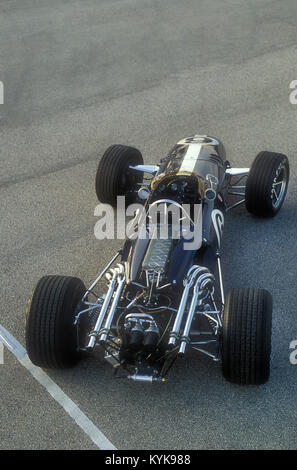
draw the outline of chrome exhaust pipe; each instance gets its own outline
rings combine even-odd
[[[194,282],[197,275],[202,271],[208,269],[197,265],[193,265],[189,270],[187,274],[186,278],[184,282],[184,289],[179,307],[172,330],[169,335],[170,339],[168,344],[170,347],[175,346],[177,340],[180,333],[180,329],[184,314],[185,309],[189,294],[191,288]]]
[[[114,295],[113,301],[105,323],[101,331],[99,342],[100,343],[104,343],[107,339],[110,332],[111,326],[115,312],[116,312],[117,306],[119,301],[126,281],[124,273],[124,268],[122,264],[118,264],[118,268],[114,270],[117,271],[117,279],[118,285]]]
[[[213,293],[215,277],[207,270],[208,272],[200,275],[196,281],[193,291],[194,293],[191,303],[183,333],[180,346],[178,355],[183,356],[185,352],[186,346],[190,341],[189,335],[192,323],[194,317],[197,304],[201,305],[204,299],[211,293]],[[200,274],[204,270],[208,268],[200,268]]]
[[[93,350],[94,346],[95,346],[99,331],[100,331],[102,323],[109,306],[112,297],[114,293],[115,288],[118,276],[118,273],[116,269],[111,269],[106,275],[106,276],[110,282],[106,297],[105,298],[98,317],[93,331],[91,332],[89,342],[87,346],[87,350]]]

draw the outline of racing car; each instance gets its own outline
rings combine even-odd
[[[250,168],[235,168],[228,162],[222,141],[210,136],[195,135],[178,142],[158,165],[145,165],[140,151],[133,147],[122,145],[111,145],[100,159],[96,177],[96,193],[101,204],[116,208],[119,197],[125,197],[125,205],[135,204],[132,218],[133,236],[127,235],[122,247],[114,256],[88,289],[79,278],[66,276],[44,276],[38,282],[28,303],[26,318],[26,346],[29,357],[35,365],[45,368],[62,368],[74,366],[81,357],[100,349],[113,368],[115,376],[146,382],[166,382],[175,362],[193,351],[221,364],[223,376],[230,382],[243,385],[257,385],[265,383],[269,379],[272,318],[272,297],[267,290],[260,288],[233,288],[225,299],[221,262],[221,249],[225,215],[234,208],[244,203],[247,211],[257,217],[275,217],[285,200],[289,179],[289,163],[286,155],[265,151],[258,154]],[[97,291],[105,278],[104,293]]]

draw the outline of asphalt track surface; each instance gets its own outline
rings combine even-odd
[[[290,156],[291,178],[287,199],[279,215],[274,220],[260,220],[248,215],[243,206],[226,216],[223,246],[223,267],[225,288],[248,286],[268,288],[274,295],[271,379],[262,387],[240,387],[228,383],[222,378],[220,366],[199,355],[192,354],[176,365],[169,383],[151,386],[113,378],[111,368],[98,355],[82,362],[77,368],[65,371],[46,371],[55,382],[80,408],[118,449],[292,449],[297,447],[296,422],[297,366],[289,362],[289,343],[297,338],[296,287],[296,199],[296,130],[297,106],[289,103],[290,82],[297,78],[296,1],[244,0],[100,0],[68,1],[0,0],[0,80],[4,83],[5,103],[0,106],[0,203],[1,242],[0,247],[1,324],[24,346],[24,317],[27,299],[37,280],[44,274],[74,274],[90,284],[120,245],[121,241],[98,242],[93,235],[95,205],[94,176],[100,155],[111,142],[134,145],[142,151],[146,163],[157,163],[180,138],[196,133],[213,135],[224,140],[229,159],[236,166],[249,166],[259,150],[280,151]],[[96,446],[6,348],[0,371],[0,448],[91,449]]]

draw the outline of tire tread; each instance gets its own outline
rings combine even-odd
[[[223,374],[228,381],[244,385],[258,385],[266,382],[269,376],[270,362],[271,334],[272,300],[270,293],[263,289],[244,288],[231,290],[226,303],[223,328],[222,355]]]
[[[110,204],[114,207],[116,206],[117,198],[122,192],[119,187],[119,178],[123,171],[129,161],[134,164],[143,164],[143,159],[139,150],[133,147],[116,144],[111,146],[106,150],[99,163],[96,175],[95,187],[97,196],[100,202]],[[135,176],[138,182],[142,181],[142,173],[139,173]]]
[[[26,317],[26,345],[29,357],[34,364],[46,368],[61,368],[68,367],[75,364],[79,358],[75,345],[73,324],[75,308],[85,291],[85,287],[81,280],[75,277],[53,276],[45,276],[38,282],[32,295],[29,301]]]

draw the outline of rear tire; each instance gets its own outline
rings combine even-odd
[[[29,357],[35,365],[46,368],[64,368],[74,366],[80,358],[80,354],[78,350],[76,330],[73,324],[77,307],[86,290],[85,286],[81,280],[73,277],[53,276],[45,276],[38,282],[28,303],[26,318],[26,346]]]
[[[286,195],[289,179],[289,164],[287,156],[282,154],[264,151],[258,154],[253,163],[249,173],[246,185],[245,195],[246,207],[249,212],[257,216],[268,217],[274,217],[280,209],[284,201]]]
[[[117,200],[117,196],[124,195],[126,196],[126,204],[130,204],[136,199],[135,194],[130,191],[137,189],[137,183],[142,183],[144,173],[129,169],[130,165],[143,165],[143,159],[140,151],[132,147],[120,145],[112,145],[106,150],[99,163],[95,184],[97,197],[101,203],[106,203],[116,207]]]
[[[245,289],[233,289],[230,293],[227,299],[223,323],[222,346],[222,362],[223,374],[226,379],[231,382],[243,385],[258,385],[263,384],[268,380],[270,371],[271,332],[272,316],[272,298],[269,292],[263,289],[243,288]]]

